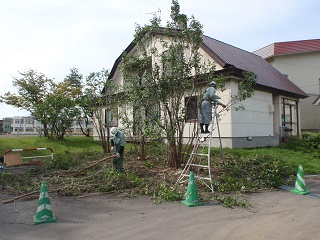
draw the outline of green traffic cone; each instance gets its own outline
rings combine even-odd
[[[304,177],[303,169],[301,163],[298,168],[297,178],[296,180],[294,189],[293,189],[289,191],[296,194],[305,195],[310,193],[310,191],[306,189],[306,187]]]
[[[39,198],[37,212],[35,216],[33,216],[34,225],[35,224],[39,224],[43,223],[56,222],[56,218],[52,211],[50,201],[48,192],[46,184],[46,182],[42,182],[42,184]]]
[[[204,204],[204,203],[199,201],[198,193],[197,192],[197,188],[195,180],[193,171],[191,171],[190,174],[187,191],[185,195],[186,196],[186,200],[181,201],[182,204],[188,207],[199,206],[205,205]]]

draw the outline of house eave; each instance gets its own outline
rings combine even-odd
[[[122,59],[124,53],[129,53],[136,45],[136,44],[133,40],[128,46],[120,55],[115,61],[115,62],[110,72],[110,74],[108,78],[109,80],[112,79],[115,73],[118,66]]]
[[[310,96],[308,95],[304,95],[291,92],[279,89],[273,88],[268,86],[260,85],[262,84],[257,84],[255,87],[256,90],[267,91],[268,91],[272,93],[289,97],[294,98],[304,99]]]

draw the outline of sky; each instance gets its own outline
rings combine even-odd
[[[99,71],[103,69],[111,69],[116,59],[132,41],[136,25],[147,25],[154,14],[161,17],[164,26],[169,19],[172,0],[39,0],[0,0],[0,95],[18,90],[12,84],[14,78],[20,78],[20,73],[32,69],[58,82],[62,81],[74,66],[85,78],[90,72]],[[320,0],[288,0],[284,1],[274,0],[223,0],[179,0],[180,11],[189,17],[193,15],[203,26],[204,34],[213,38],[250,52],[276,42],[316,39],[320,39],[320,29],[318,25],[320,21]],[[26,116],[30,115],[27,111],[15,108],[0,102],[0,118],[18,116]]]

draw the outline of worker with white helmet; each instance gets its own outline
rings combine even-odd
[[[212,104],[218,103],[220,105],[224,107],[226,107],[226,106],[218,101],[218,99],[222,99],[217,95],[215,94],[216,92],[216,83],[212,81],[213,82],[210,82],[209,86],[204,93],[201,105],[200,116],[200,123],[201,133],[210,133],[208,129],[209,125],[212,120]],[[205,125],[205,129],[203,128]]]
[[[124,172],[123,165],[123,160],[125,141],[125,136],[123,132],[121,131],[116,127],[112,127],[110,131],[111,138],[110,136],[112,149],[113,153],[117,156],[113,159],[113,164],[114,168],[118,170],[120,172]]]

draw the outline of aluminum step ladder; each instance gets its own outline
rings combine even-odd
[[[222,146],[220,134],[219,124],[218,117],[217,113],[218,103],[215,103],[210,130],[210,133],[202,133],[200,128],[197,129],[197,132],[195,137],[196,141],[193,147],[192,151],[186,164],[184,168],[177,181],[177,183],[187,182],[190,176],[190,171],[193,171],[195,178],[203,180],[204,184],[214,193],[211,174],[211,164],[210,155],[212,136],[214,130],[217,129],[219,138],[221,153],[222,151]],[[208,144],[203,144],[208,137]],[[216,119],[216,124],[213,123]]]

